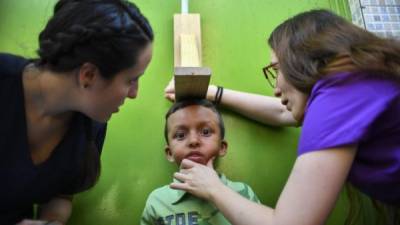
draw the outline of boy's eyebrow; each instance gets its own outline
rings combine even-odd
[[[179,124],[175,125],[171,126],[170,125],[171,129],[174,128],[185,128],[189,127],[185,124]],[[198,124],[198,125],[203,126],[201,125],[206,125],[214,123],[214,121],[210,120],[206,121],[203,121]],[[218,124],[218,122],[215,122],[215,124]]]
[[[198,126],[196,127],[201,126],[215,124],[217,126],[218,126],[218,122],[210,120],[206,121],[203,121],[196,125]],[[172,127],[171,126],[171,131],[175,129],[187,129],[188,126],[184,124],[179,124],[177,125],[176,125]]]
[[[208,121],[203,121],[200,123],[201,125],[208,124],[212,124],[213,123],[218,124],[218,121],[210,120],[206,120]]]
[[[188,126],[181,124],[177,124],[179,125],[171,126],[171,130],[176,129],[188,128],[186,127]]]

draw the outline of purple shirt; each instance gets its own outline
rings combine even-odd
[[[329,76],[319,81],[314,85],[307,104],[299,146],[298,155],[314,151],[349,145],[358,145],[356,156],[349,174],[348,180],[361,191],[375,199],[391,204],[400,205],[400,83],[392,80],[380,78],[359,72],[360,73],[340,73]]]

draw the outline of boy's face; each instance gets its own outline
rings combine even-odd
[[[191,105],[179,110],[172,114],[170,116],[167,121],[168,129],[168,135],[169,145],[167,145],[165,150],[167,158],[170,162],[176,162],[178,166],[184,158],[188,159],[204,165],[213,157],[222,156],[226,154],[227,148],[227,142],[221,139],[218,118],[215,112],[210,109],[200,105]]]

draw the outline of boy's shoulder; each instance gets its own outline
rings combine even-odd
[[[235,190],[240,190],[244,188],[249,187],[249,185],[243,182],[239,181],[233,181],[225,177],[225,181],[226,180],[224,183],[228,186]],[[221,180],[223,180],[222,177]]]
[[[159,195],[163,195],[171,191],[171,189],[168,184],[167,185],[161,186],[157,188],[150,192],[152,193],[149,194],[149,198],[152,197],[158,196]]]
[[[227,178],[222,174],[220,177],[223,182],[230,188],[244,197],[253,201],[258,202],[259,202],[258,198],[252,189],[248,184],[238,181],[232,181]]]
[[[174,202],[176,198],[177,193],[176,195],[177,190],[171,189],[168,184],[163,186],[162,186],[155,189],[150,193],[147,199],[147,202]]]

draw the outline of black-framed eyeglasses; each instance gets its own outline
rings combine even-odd
[[[276,63],[271,63],[263,68],[262,69],[265,77],[272,88],[275,88],[276,86],[276,79],[278,75],[278,71],[277,71],[276,67],[278,64],[278,62],[274,62]]]

